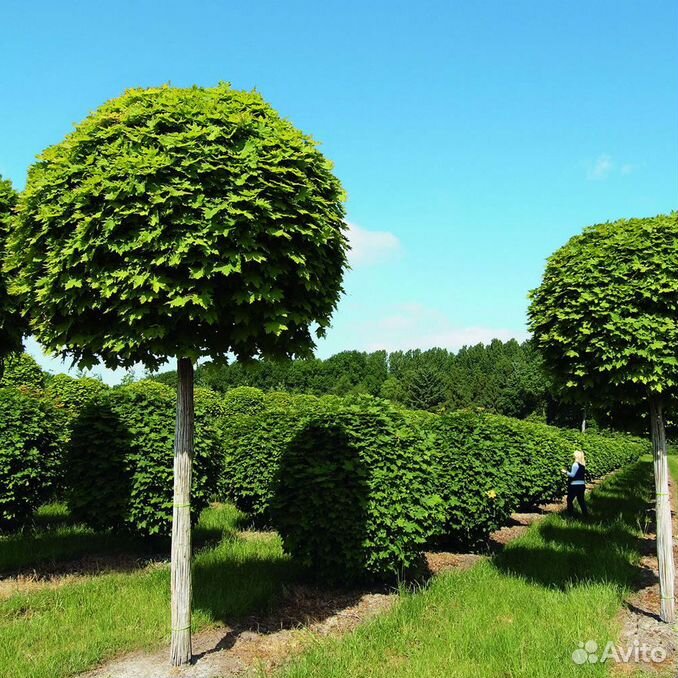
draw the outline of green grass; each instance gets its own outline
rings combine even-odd
[[[672,478],[678,480],[678,454],[669,454],[668,459],[669,467]]]
[[[617,639],[615,617],[637,571],[639,534],[646,526],[646,510],[652,497],[652,464],[646,460],[608,479],[595,492],[591,502],[595,517],[587,522],[552,515],[535,526],[498,556],[465,572],[449,573],[435,578],[428,587],[415,593],[404,591],[397,607],[342,639],[321,639],[281,674],[286,678],[420,678],[528,678],[549,678],[608,675],[608,667],[598,664],[578,666],[570,658],[579,641]],[[169,568],[163,563],[144,570],[87,577],[59,588],[15,595],[0,603],[0,678],[63,678],[84,671],[116,654],[169,641]],[[276,534],[248,540],[238,534],[243,517],[230,505],[205,510],[194,534],[205,545],[194,558],[194,629],[271,609],[284,586],[300,574],[284,555]],[[40,510],[36,532],[0,539],[0,568],[12,569],[46,561],[58,561],[93,552],[112,553],[143,546],[92,532],[71,523],[63,506],[51,505]],[[678,457],[670,459],[672,472],[678,476]]]
[[[148,552],[149,548],[139,540],[129,537],[117,537],[104,533],[97,533],[83,525],[75,523],[69,516],[66,506],[60,503],[52,503],[42,507],[36,512],[32,529],[8,536],[0,536],[0,573],[6,573],[33,567],[47,566],[93,554],[105,555],[122,552],[140,554]]]
[[[342,638],[321,640],[280,673],[286,678],[548,678],[608,675],[609,666],[602,664],[576,665],[570,657],[580,641],[593,639],[603,646],[608,640],[617,641],[616,615],[638,571],[639,537],[646,523],[644,517],[652,496],[652,463],[646,459],[612,477],[594,491],[591,502],[594,517],[586,522],[554,514],[540,522],[493,559],[464,572],[452,572],[436,577],[428,588],[418,592],[404,594],[395,609]]]
[[[0,603],[0,678],[61,678],[83,671],[120,652],[157,645],[169,640],[169,567],[163,564],[139,571],[98,575],[67,584],[59,588],[15,595]],[[236,531],[243,517],[231,506],[222,506],[204,511],[196,532],[211,535],[218,531],[223,536],[217,545],[200,550],[194,559],[194,630],[266,609],[272,605],[284,585],[297,575],[294,566],[283,554],[279,538],[273,534],[254,539],[242,539]]]
[[[116,535],[104,532],[96,532],[72,519],[65,504],[56,502],[42,506],[35,514],[32,527],[16,534],[0,536],[0,575],[33,568],[48,568],[86,556],[95,555],[100,556],[123,554],[129,556],[155,558],[162,557],[163,553],[169,553],[169,539],[150,541],[128,535]],[[218,541],[222,534],[221,526],[210,523],[207,511],[194,531],[193,539],[196,545],[201,546]]]

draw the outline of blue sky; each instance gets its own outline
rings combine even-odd
[[[527,290],[538,284],[546,256],[586,225],[627,216],[648,216],[675,209],[678,195],[678,5],[672,0],[557,1],[403,2],[312,1],[258,2],[46,2],[4,0],[0,9],[0,173],[22,188],[28,166],[43,148],[57,142],[87,113],[126,88],[164,84],[209,86],[223,79],[242,89],[257,88],[280,112],[322,143],[349,195],[347,209],[354,242],[353,265],[332,331],[318,347],[321,357],[340,350],[442,346],[453,348],[492,337],[524,337]]]

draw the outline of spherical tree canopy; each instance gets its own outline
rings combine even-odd
[[[8,265],[13,291],[25,298],[31,317],[31,330],[48,350],[72,356],[83,366],[101,359],[111,368],[142,362],[153,369],[168,356],[220,356],[230,351],[243,359],[258,354],[276,356],[304,355],[314,346],[310,325],[317,324],[316,334],[322,335],[339,298],[348,245],[344,232],[343,189],[314,141],[278,115],[257,92],[240,92],[222,83],[214,88],[175,89],[170,87],[131,90],[92,113],[62,143],[46,150],[31,170],[20,201],[18,224],[8,244]]]
[[[544,355],[546,365],[558,383],[574,394],[587,398],[594,392],[599,400],[635,402],[650,394],[678,391],[678,212],[653,218],[624,220],[589,227],[550,257],[541,285],[531,293],[530,328]]]
[[[6,239],[10,230],[10,221],[17,202],[17,195],[9,181],[4,179],[0,175],[0,376],[2,376],[2,363],[4,356],[21,351],[22,347],[22,332],[24,325],[20,318],[18,311],[17,300],[9,296],[2,272],[2,262],[5,256]]]

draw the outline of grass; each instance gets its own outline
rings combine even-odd
[[[652,497],[652,464],[646,459],[608,479],[592,496],[593,519],[585,521],[550,515],[493,559],[464,572],[452,572],[436,577],[427,588],[414,592],[404,590],[397,607],[343,638],[319,640],[282,672],[280,678],[471,678],[552,678],[608,675],[608,667],[600,664],[575,665],[570,656],[580,641],[594,639],[600,644],[617,638],[616,616],[637,572],[639,535],[647,527],[646,510]],[[0,678],[63,678],[82,672],[116,654],[169,641],[169,571],[166,562],[140,570],[85,577],[59,587],[15,595],[0,603]],[[194,534],[203,545],[194,558],[194,630],[272,608],[284,585],[298,577],[298,571],[284,555],[276,534],[248,540],[238,533],[243,516],[228,505],[205,510]],[[14,569],[39,562],[69,559],[89,552],[112,553],[141,547],[139,543],[119,541],[71,523],[63,506],[51,505],[40,511],[36,532],[0,540],[0,568]],[[670,458],[672,472],[678,476],[678,459]]]
[[[77,524],[70,518],[66,506],[61,503],[51,503],[40,508],[35,515],[33,528],[17,534],[6,536],[0,536],[0,573],[12,572],[23,569],[45,565],[51,565],[95,553],[103,555],[122,552],[131,553],[145,553],[149,549],[142,542],[131,537],[116,537],[103,533],[97,533],[83,525]]]
[[[16,594],[0,603],[0,678],[60,678],[84,671],[120,652],[158,645],[169,640],[169,569],[166,563],[142,570],[98,575],[61,586],[24,594]],[[221,534],[221,539],[216,545],[199,550],[194,560],[194,630],[266,609],[273,604],[283,585],[297,575],[294,566],[283,554],[279,538],[273,534],[254,539],[244,539],[236,533],[243,516],[230,506],[221,506],[203,511],[197,532],[204,535]],[[16,545],[16,554],[22,550]]]
[[[278,675],[285,678],[510,678],[557,678],[610,675],[608,664],[575,665],[571,657],[579,642],[594,639],[602,646],[618,637],[617,613],[636,576],[639,558],[639,538],[646,525],[645,515],[652,497],[652,463],[645,460],[611,477],[594,491],[590,501],[594,516],[586,522],[555,514],[536,524],[495,558],[464,572],[452,572],[436,577],[427,589],[403,594],[400,603],[390,612],[359,628],[356,632],[342,638],[320,640]],[[672,466],[678,472],[678,458]]]
[[[65,504],[54,502],[41,507],[35,514],[31,528],[16,534],[0,536],[0,575],[32,568],[48,567],[90,555],[104,556],[118,554],[141,557],[146,556],[156,558],[164,552],[169,552],[169,539],[150,542],[133,536],[98,532],[74,521],[71,517]],[[205,513],[193,536],[195,545],[201,546],[218,541],[222,535],[222,526],[209,520],[209,513]]]

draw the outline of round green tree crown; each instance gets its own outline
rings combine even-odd
[[[323,335],[340,295],[347,250],[342,187],[313,140],[278,115],[257,92],[241,92],[222,84],[213,88],[178,89],[170,87],[131,90],[92,113],[63,142],[46,150],[30,170],[26,189],[20,199],[18,220],[8,244],[7,268],[13,291],[25,299],[33,332],[44,346],[88,366],[100,359],[113,368],[141,362],[153,369],[168,356],[221,356],[230,351],[243,359],[255,355],[285,356],[307,354],[314,344],[310,326],[315,324],[318,337]]]
[[[10,223],[17,200],[17,195],[12,186],[10,181],[2,179],[0,175],[0,378],[2,374],[2,364],[4,356],[21,351],[22,347],[22,337],[23,323],[20,318],[18,310],[17,300],[8,295],[6,285],[1,270],[5,252],[6,241],[10,228]]]
[[[589,227],[550,257],[540,287],[532,292],[529,313],[530,328],[544,356],[546,365],[556,381],[572,393],[586,398],[593,391],[599,399],[633,401],[642,400],[649,393],[676,392],[678,384],[678,212],[652,218],[623,220]]]

